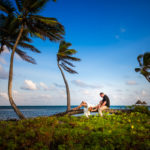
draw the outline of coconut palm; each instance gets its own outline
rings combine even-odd
[[[13,22],[14,17],[12,16],[5,16],[2,14],[0,14],[0,21],[1,19],[0,26],[0,46],[1,44],[0,51],[0,55],[4,50],[4,46],[6,46],[8,50],[12,50],[13,48],[13,46],[15,42],[18,35],[19,29],[18,31],[18,26],[12,26],[11,22]],[[35,52],[40,53],[40,51],[29,43],[32,43],[32,40],[27,36],[26,32],[23,32],[23,35],[20,40],[18,44],[18,46],[32,51]],[[18,49],[17,47],[15,52],[24,60],[33,64],[36,64],[35,60],[31,57],[26,54],[26,52],[25,52],[19,48]]]
[[[1,22],[0,23],[0,46],[1,44],[0,51],[0,55],[4,50],[4,46],[6,46],[8,50],[12,50],[13,48],[13,46],[16,40],[17,35],[18,37],[18,32],[19,32],[18,28],[14,26],[11,26],[11,22],[13,21],[13,16],[8,16],[8,17],[1,14],[0,17]],[[19,48],[17,48],[16,46],[16,54],[17,54],[24,60],[33,64],[36,64],[36,62],[33,58],[29,56],[22,50],[20,48],[25,48],[34,52],[38,52],[39,53],[40,51],[30,44],[33,41],[29,38],[28,38],[25,32],[23,32],[23,35],[20,40],[18,44]],[[16,104],[12,101],[11,100],[11,105],[12,105],[15,111],[20,117],[25,118],[24,116],[17,107]]]
[[[139,73],[142,74],[150,83],[150,53],[148,52],[146,53],[143,54],[145,55],[139,55],[137,58],[137,59],[139,63],[140,68],[135,68],[136,73],[137,72],[141,72]]]
[[[16,16],[12,24],[13,25],[19,24],[19,32],[12,50],[10,61],[9,73],[8,88],[8,92],[9,100],[12,106],[19,117],[20,119],[24,119],[24,116],[16,111],[15,105],[12,95],[12,90],[13,70],[13,65],[14,55],[19,42],[22,36],[24,31],[27,33],[29,33],[31,37],[36,37],[40,38],[44,40],[47,38],[51,41],[58,41],[63,38],[62,36],[64,33],[64,29],[62,25],[54,18],[44,17],[36,14],[40,12],[40,11],[45,5],[48,1],[49,0],[15,0],[17,8],[16,10],[10,0],[1,0],[0,3],[0,10],[1,10],[7,13],[10,15]]]
[[[59,47],[59,49],[57,55],[57,64],[59,69],[60,69],[66,88],[67,98],[67,111],[71,110],[70,109],[70,93],[68,84],[63,71],[62,69],[63,69],[68,72],[72,74],[77,73],[76,71],[71,68],[71,67],[75,67],[72,63],[71,61],[80,61],[80,59],[76,57],[71,56],[77,53],[77,51],[73,49],[67,49],[73,44],[63,41],[61,41]]]

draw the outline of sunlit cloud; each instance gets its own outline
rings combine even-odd
[[[126,84],[129,85],[137,85],[137,82],[133,80],[129,80],[131,81],[127,81]]]
[[[5,60],[5,59],[0,56],[0,63],[3,64],[7,64]]]
[[[4,92],[1,92],[0,95],[0,97],[4,98],[4,99],[8,100],[8,94]]]
[[[49,90],[48,86],[44,83],[42,82],[40,82],[40,87],[45,90]]]
[[[3,50],[2,54],[9,54],[10,52],[8,48],[6,48],[8,47],[4,45],[3,47],[4,51]]]
[[[36,83],[32,82],[34,81],[29,80],[25,80],[24,83],[24,85],[20,87],[22,88],[20,89],[29,90],[37,90],[37,86]]]

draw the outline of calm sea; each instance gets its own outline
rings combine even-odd
[[[25,116],[26,117],[28,118],[40,116],[48,116],[58,113],[66,111],[67,107],[65,106],[18,106],[18,107]],[[17,115],[16,114],[12,108],[11,106],[0,106],[0,120],[5,120],[14,118],[18,119]],[[112,106],[109,108],[116,109],[124,109],[127,107],[125,106]],[[72,108],[75,107],[77,106],[72,106]]]

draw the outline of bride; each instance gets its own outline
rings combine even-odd
[[[96,105],[88,103],[89,102],[83,101],[82,101],[80,105],[72,109],[73,110],[77,110],[81,108],[82,107],[84,107],[84,114],[87,118],[89,116],[91,111],[96,111],[98,109],[98,105],[96,103]]]

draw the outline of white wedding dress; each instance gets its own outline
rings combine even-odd
[[[95,104],[91,104],[86,101],[87,105],[87,107],[84,107],[84,114],[87,118],[90,114],[89,108],[91,107],[95,107],[97,105]]]

